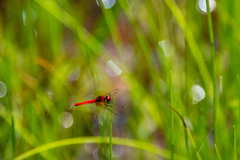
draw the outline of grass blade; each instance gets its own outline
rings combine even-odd
[[[186,126],[187,128],[187,126],[183,118],[184,117],[183,110],[183,109],[180,102],[179,103],[181,108],[180,108],[182,116],[179,114],[177,115],[179,115],[181,119],[183,124],[184,124],[185,127],[184,134],[185,141],[186,149],[188,157],[189,160],[191,159],[191,157],[189,149],[188,139],[188,135],[186,134],[188,134]]]
[[[236,147],[236,139],[235,128],[233,124],[233,134],[234,144],[233,157],[234,160],[237,160]]]
[[[171,153],[171,160],[175,159],[174,158],[174,153],[173,155],[174,151],[173,151],[174,149],[174,145],[173,130],[173,119],[174,121],[173,116],[173,112],[174,111],[170,110],[170,137]],[[173,105],[173,89],[172,84],[173,86],[172,81],[172,71],[170,71],[170,75],[169,84],[170,88],[169,86],[170,92],[170,104]]]
[[[171,109],[175,111],[182,121],[185,128],[186,134],[185,136],[187,137],[187,134],[189,138],[192,143],[193,146],[196,151],[197,147],[195,141],[194,141],[192,136],[183,118],[179,112],[174,108],[170,105]],[[197,156],[199,160],[201,160],[201,156],[200,156],[199,152],[197,152]],[[190,157],[190,153],[188,153],[188,158],[191,159]],[[189,152],[188,146],[187,147],[187,152]],[[188,141],[187,143],[186,141],[186,145],[188,145]],[[186,138],[185,140],[187,141]]]
[[[214,144],[217,155],[219,160],[221,160],[221,158],[219,152],[217,148],[217,146],[218,145]]]
[[[213,119],[214,131],[214,142],[216,148],[217,140],[217,109],[217,97],[216,84],[216,80],[215,65],[215,61],[214,44],[213,32],[212,25],[211,15],[210,11],[209,0],[206,0],[207,12],[208,26],[209,30],[210,44],[211,51],[212,67],[212,71],[213,87],[213,115],[214,121]],[[216,152],[214,155],[215,158],[216,154]],[[218,153],[217,153],[218,155],[220,154]],[[217,147],[216,150],[217,152]]]
[[[112,154],[112,122],[113,112],[110,112],[110,133],[109,137],[110,149],[110,160],[112,160],[113,159]],[[114,100],[113,98],[112,100],[112,107],[109,109],[112,111]]]
[[[95,137],[84,137],[65,139],[53,142],[51,142],[35,148],[24,153],[15,158],[14,160],[18,160],[25,159],[36,154],[41,153],[48,150],[55,148],[60,147],[71,145],[81,144],[88,143],[99,143],[97,144],[104,143],[109,143],[108,138],[110,137],[105,137],[103,140],[102,137],[98,137],[94,136]],[[115,137],[116,138],[113,137],[115,140],[111,142],[114,144],[116,144],[131,147],[140,149],[151,152],[166,158],[169,159],[170,159],[170,154],[172,153],[168,150],[164,149],[160,147],[147,142],[130,139]],[[174,154],[174,156],[176,159],[187,160],[186,158],[178,154]]]
[[[209,0],[206,0],[207,12],[208,26],[209,30],[210,42],[211,51],[212,67],[212,71],[213,87],[213,109],[214,125],[213,123],[214,127],[214,143],[217,144],[217,98],[216,83],[216,79],[215,66],[214,43],[213,33],[212,24],[211,15],[210,11]]]
[[[14,120],[13,116],[11,116],[11,120],[12,132],[11,139],[12,137],[12,148],[13,158],[17,157],[16,156],[16,138],[15,133]]]
[[[207,86],[211,86],[212,81],[211,80],[210,74],[205,63],[201,63],[204,62],[204,59],[200,50],[195,39],[193,34],[190,29],[190,28],[187,24],[182,13],[175,2],[176,1],[170,0],[165,0],[166,3],[179,25],[185,33],[186,39],[189,45],[189,47],[194,58],[196,62],[203,80],[208,92],[210,97],[211,97],[210,90]]]
[[[238,107],[239,111],[238,112],[239,116],[238,114],[238,119],[237,122],[238,120],[237,130],[240,131],[240,120],[239,122],[240,118],[240,82],[239,75],[237,75],[237,86],[238,92],[237,90],[238,98],[238,103],[239,101]]]

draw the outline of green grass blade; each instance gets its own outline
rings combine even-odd
[[[235,128],[233,125],[233,139],[234,141],[233,146],[234,144],[233,149],[234,147],[233,152],[233,160],[237,160],[236,146],[236,139]]]
[[[173,155],[174,151],[174,143],[173,128],[173,124],[174,118],[173,120],[174,116],[173,118],[173,112],[174,111],[170,110],[170,144],[171,148],[170,146],[171,150],[171,160],[175,159],[174,158],[174,153]],[[172,82],[173,84],[172,79],[172,71],[170,71],[169,82],[170,98],[170,104],[172,107],[173,103],[173,86]]]
[[[196,62],[200,72],[201,76],[206,87],[208,93],[211,98],[212,96],[212,94],[210,89],[209,88],[211,85],[212,81],[210,75],[210,74],[205,63],[203,63],[204,61],[202,54],[192,33],[185,20],[183,15],[174,0],[165,0],[166,3],[169,8],[173,14],[173,15],[181,28],[185,33],[186,39],[188,43],[192,54]]]
[[[104,5],[102,0],[99,0],[100,5],[104,16],[108,27],[110,33],[113,40],[114,46],[115,44],[116,49],[118,49],[117,47],[122,41],[119,31],[118,26],[116,21],[116,17],[115,19],[113,11],[111,8],[107,9],[104,9]]]
[[[191,155],[190,154],[188,140],[187,131],[185,128],[184,133],[184,135],[186,148],[187,153],[188,157],[189,160],[191,160]]]
[[[197,151],[197,147],[195,142],[192,136],[190,131],[188,130],[187,129],[188,136],[192,144],[192,145],[197,152],[197,156],[199,160],[201,160],[202,159],[200,155],[199,151]]]
[[[184,134],[186,149],[188,157],[189,160],[191,159],[190,150],[189,151],[188,137],[188,132],[186,126],[184,130]],[[181,120],[182,118],[183,124],[185,123],[183,118],[184,116],[184,114],[182,106],[180,102],[179,101],[181,113],[182,116],[180,116]]]
[[[113,159],[112,154],[112,121],[113,113],[114,112],[110,112],[110,132],[109,139],[110,143],[109,141],[110,145],[110,159],[112,160]],[[112,107],[109,109],[112,111],[114,102],[114,99],[112,99]]]
[[[17,154],[16,153],[16,138],[15,133],[14,120],[13,116],[11,116],[12,131],[12,136],[11,134],[12,142],[12,148],[13,158],[15,158]]]
[[[185,136],[185,141],[187,141],[187,134],[189,138],[190,139],[195,150],[197,150],[197,147],[195,142],[186,124],[183,118],[179,112],[174,108],[170,105],[171,109],[175,111],[176,114],[177,112],[177,114],[180,118],[182,122],[184,125],[186,133]],[[191,159],[188,147],[188,142],[186,142],[188,155],[188,158]],[[199,152],[197,152],[197,156],[199,160],[201,160],[201,156],[200,156]]]
[[[76,138],[66,139],[49,143],[43,145],[35,148],[24,153],[15,158],[14,160],[18,160],[25,159],[36,154],[55,148],[60,147],[71,145],[81,144],[88,143],[109,143],[109,137],[105,137],[105,139],[102,139],[102,137],[78,137],[80,138]],[[170,156],[171,152],[170,151],[162,148],[158,146],[142,141],[141,141],[130,139],[116,137],[112,137],[116,140],[112,141],[113,145],[114,144],[126,146],[140,149],[151,152],[166,158],[169,159],[170,159],[171,155]],[[187,160],[186,158],[178,154],[174,154],[174,156],[176,159]]]
[[[238,88],[237,92],[238,96],[237,99],[238,97],[238,103],[239,101],[238,106],[238,118],[237,122],[238,122],[237,130],[240,131],[240,79],[238,74],[237,77],[237,90]]]
[[[221,160],[221,158],[219,152],[217,148],[217,146],[218,145],[214,144],[215,149],[219,160]]]
[[[40,144],[40,143],[36,137],[30,132],[19,123],[21,122],[15,121],[14,124],[14,130],[16,130],[26,142],[32,146],[36,146],[35,147],[39,144]],[[5,119],[6,123],[7,122],[10,126],[12,122],[11,121],[11,114],[10,112],[6,112],[6,114],[3,114],[3,112],[0,112],[0,116]],[[54,160],[58,160],[57,159],[53,154],[46,152],[42,152],[44,153],[40,153],[44,159]]]
[[[214,144],[218,145],[217,140],[217,132],[218,134],[217,127],[217,97],[216,84],[216,80],[215,61],[214,44],[213,31],[212,27],[211,12],[210,14],[209,0],[206,0],[207,12],[208,26],[209,30],[210,42],[211,52],[212,68],[212,72],[213,88],[213,115],[214,121],[213,119],[214,123],[213,121],[214,129]]]

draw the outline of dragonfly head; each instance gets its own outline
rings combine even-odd
[[[106,96],[107,101],[110,101],[111,99],[111,97],[110,96]]]

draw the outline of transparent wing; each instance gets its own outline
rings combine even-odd
[[[115,94],[119,92],[119,89],[115,89],[111,91],[102,95],[104,97],[108,95],[111,97],[115,95]]]

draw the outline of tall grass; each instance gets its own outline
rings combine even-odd
[[[100,8],[95,1],[68,1],[60,0],[54,1],[27,0],[19,2],[7,1],[0,2],[0,79],[7,87],[6,95],[1,82],[0,85],[0,159],[140,159],[214,159],[238,159],[240,139],[238,134],[239,128],[240,105],[239,88],[239,40],[238,1],[231,2],[224,0],[217,1],[216,9],[210,13],[208,4],[206,14],[200,13],[196,7],[196,1],[176,1],[172,0],[158,1],[133,1],[119,0],[111,9],[105,9],[100,1]],[[112,110],[120,115],[107,117],[109,112],[93,104],[89,104],[73,108],[74,103],[92,99],[116,88],[120,90],[115,96]],[[169,106],[169,104],[176,109],[186,122],[188,130],[185,129],[177,115]],[[193,86],[201,87],[200,92],[194,92]],[[197,101],[195,95],[203,95],[203,99]]]
[[[110,148],[110,159],[112,160],[113,159],[112,150],[112,122],[113,116],[113,112],[110,113],[110,132],[109,136],[110,140],[109,138]],[[112,106],[111,110],[112,112],[112,110],[114,103],[114,98],[112,101],[112,105],[111,108]]]
[[[210,41],[211,54],[212,70],[213,89],[213,114],[214,120],[213,118],[214,132],[214,143],[215,145],[219,144],[217,142],[218,137],[217,132],[218,134],[217,119],[217,98],[216,83],[215,62],[215,57],[214,44],[214,40],[212,24],[211,15],[210,11],[209,0],[206,0],[207,12],[208,25]]]
[[[15,158],[17,154],[16,153],[16,139],[15,134],[14,119],[12,115],[11,119],[12,131],[11,129],[12,135],[11,133],[12,145],[12,155],[13,157],[11,158]]]
[[[174,121],[173,112],[174,111],[170,110],[170,135],[171,151],[171,158],[172,160],[174,159],[173,154],[174,156],[174,130],[173,132],[174,128],[173,123]],[[170,105],[173,105],[173,84],[172,71],[170,71],[169,82],[170,98]]]

